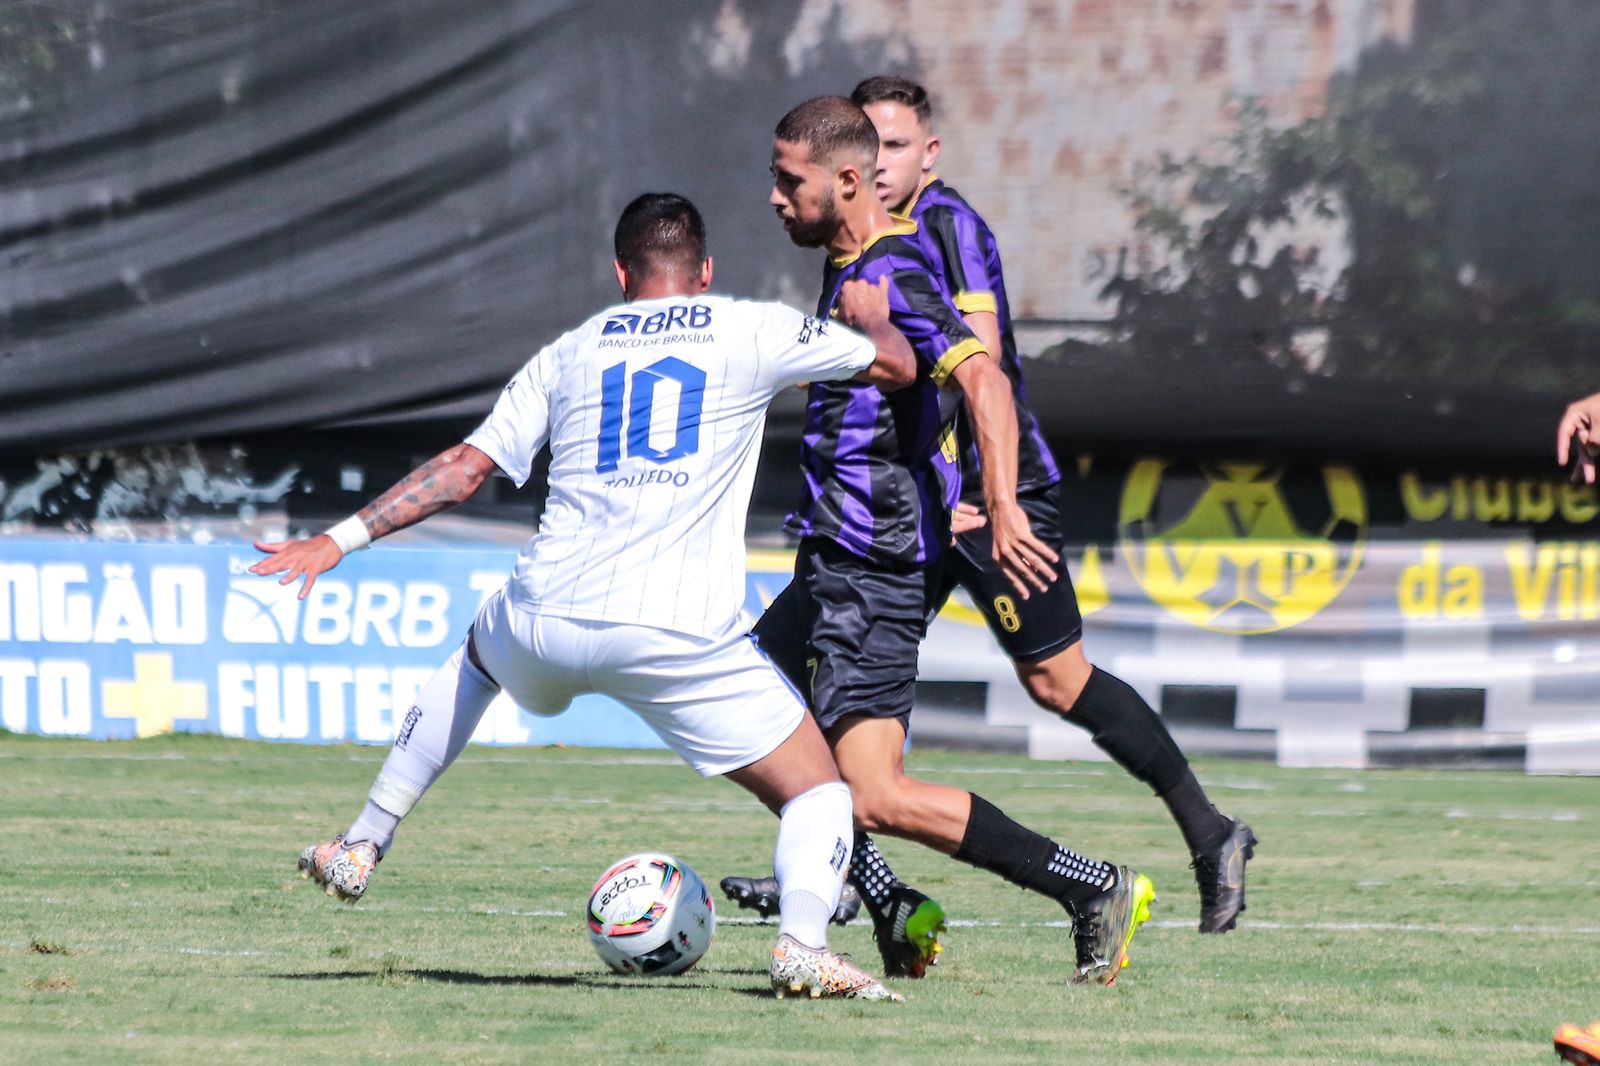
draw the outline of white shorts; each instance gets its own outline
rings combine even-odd
[[[583,620],[526,612],[512,606],[502,589],[485,603],[473,627],[474,644],[484,670],[519,704],[545,715],[560,713],[578,696],[592,692],[610,696],[640,716],[663,741],[703,776],[722,775],[760,760],[784,742],[801,723],[807,711],[799,696],[744,631],[736,631],[721,639],[704,639],[651,627]]]

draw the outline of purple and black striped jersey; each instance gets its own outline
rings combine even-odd
[[[961,313],[995,312],[1001,339],[1000,363],[1012,384],[1019,432],[1017,491],[1045,488],[1060,481],[1060,473],[1036,419],[1028,405],[1022,369],[1014,338],[997,243],[987,223],[961,196],[935,176],[928,179],[907,204],[904,214],[919,225],[915,240],[936,270],[954,305]],[[983,501],[978,451],[963,410],[957,429],[960,443],[959,498],[975,504]],[[955,482],[948,455],[940,459],[947,484]]]
[[[811,384],[801,454],[804,487],[797,509],[787,517],[786,529],[800,537],[824,538],[869,561],[900,567],[924,564],[938,558],[949,538],[949,503],[935,463],[942,433],[958,409],[954,394],[941,392],[957,365],[983,348],[963,321],[915,240],[916,224],[899,219],[893,227],[871,238],[856,257],[828,262],[816,318],[835,318],[840,290],[846,280],[889,281],[890,319],[911,345],[919,363],[916,382],[889,394],[874,386],[850,381]]]

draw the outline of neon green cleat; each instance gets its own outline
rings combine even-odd
[[[1113,884],[1088,902],[1073,908],[1077,969],[1070,983],[1081,984],[1092,981],[1108,986],[1114,984],[1121,970],[1129,964],[1128,948],[1137,929],[1149,920],[1152,905],[1157,899],[1153,884],[1148,877],[1125,866],[1117,866]]]
[[[929,967],[937,964],[943,947],[938,937],[947,929],[946,916],[940,904],[915,889],[900,883],[893,889],[888,907],[881,921],[874,915],[874,937],[883,959],[886,977],[922,978]]]

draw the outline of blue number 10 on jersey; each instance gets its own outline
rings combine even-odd
[[[625,363],[618,363],[602,371],[601,416],[596,473],[615,471],[624,455],[624,437],[627,456],[665,463],[696,453],[699,443],[699,430],[706,379],[703,371],[675,357],[667,357],[631,374],[631,400],[624,404],[629,379]],[[659,450],[649,442],[657,385],[669,378],[680,386],[675,433],[671,445]]]

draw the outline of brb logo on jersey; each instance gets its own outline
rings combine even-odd
[[[1322,611],[1345,589],[1361,563],[1367,514],[1361,480],[1347,467],[1300,468],[1259,462],[1173,464],[1149,458],[1134,464],[1125,483],[1119,518],[1123,554],[1139,586],[1168,613],[1204,629],[1241,634],[1269,633],[1298,625]]]
[[[687,329],[700,330],[709,328],[711,324],[711,308],[705,305],[693,304],[685,306],[675,306],[648,316],[633,314],[620,314],[608,318],[602,329],[602,337],[622,335],[653,336],[666,332]]]

